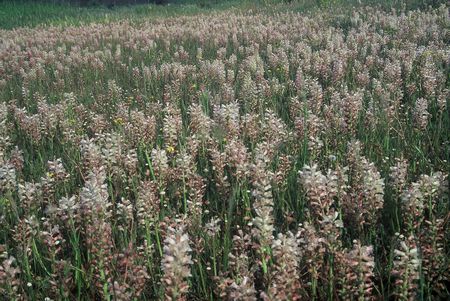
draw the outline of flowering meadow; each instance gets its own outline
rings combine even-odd
[[[161,18],[139,22],[128,20],[72,26],[42,26],[0,30],[0,300],[447,300],[450,296],[450,212],[448,182],[450,151],[450,64],[449,7],[445,5],[421,10],[388,10],[365,6],[346,12],[319,10],[304,14],[286,11],[231,11]]]

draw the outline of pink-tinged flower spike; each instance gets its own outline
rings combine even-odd
[[[448,259],[445,248],[446,244],[446,234],[448,231],[445,219],[437,219],[433,221],[425,221],[419,236],[420,247],[422,259],[422,268],[425,280],[432,289],[432,291],[438,295],[445,295],[446,291],[445,283],[450,278],[450,272]]]
[[[296,238],[290,231],[286,235],[278,234],[277,238],[273,241],[272,246],[273,257],[275,261],[271,273],[271,283],[268,291],[267,300],[301,300],[300,291],[299,271],[300,259],[300,251],[298,247],[298,243]]]
[[[10,138],[8,135],[7,117],[8,113],[8,109],[6,103],[1,102],[3,103],[0,103],[0,164],[4,164],[6,160],[6,151],[9,147],[11,145]]]
[[[394,257],[392,274],[395,278],[395,287],[394,285],[395,294],[399,300],[411,301],[416,300],[417,296],[418,281],[420,276],[421,261],[419,255],[419,249],[413,236],[407,238],[402,235],[397,235],[398,244],[394,252]]]
[[[320,278],[325,268],[326,240],[322,236],[322,231],[317,231],[313,224],[306,222],[300,225],[296,236],[298,240],[299,248],[304,265],[300,265],[300,275],[303,275],[300,279],[301,283],[301,289],[302,295],[314,298],[318,298],[318,291],[321,285]]]
[[[152,227],[159,221],[160,203],[159,193],[158,189],[157,184],[151,181],[143,181],[140,186],[138,190],[138,194],[136,200],[136,214],[139,225],[145,228],[147,225]]]
[[[26,182],[22,184],[18,184],[18,193],[19,199],[23,209],[27,215],[35,210],[41,206],[41,192],[40,185],[33,183]]]
[[[90,255],[89,265],[94,284],[97,289],[97,293],[106,299],[110,298],[110,294],[107,288],[113,285],[112,280],[113,268],[112,263],[114,246],[112,229],[110,224],[106,220],[99,218],[93,218],[93,220],[87,224],[85,228],[86,242],[87,248]]]
[[[146,266],[144,262],[144,255],[141,247],[135,247],[130,243],[121,253],[115,254],[114,259],[116,263],[115,267],[118,274],[113,284],[110,288],[110,293],[114,298],[114,299],[119,301],[138,300],[146,286],[149,277]]]
[[[176,108],[174,104],[168,104],[165,110],[165,114],[163,122],[163,130],[164,140],[165,146],[167,150],[172,149],[176,151],[178,147],[179,134],[180,136],[182,129],[182,119],[180,109]],[[173,152],[168,153],[174,153]]]
[[[16,187],[16,173],[13,165],[8,163],[9,164],[1,164],[0,167],[0,193],[5,193],[15,191]]]
[[[248,151],[246,147],[240,139],[234,138],[226,143],[225,147],[225,151],[227,160],[227,165],[231,170],[232,175],[235,177],[238,182],[244,181],[248,176],[250,172],[249,164],[249,155]]]
[[[325,175],[319,170],[317,165],[315,164],[311,166],[305,165],[301,171],[299,171],[299,180],[306,194],[312,214],[313,219],[319,221],[333,212],[332,206],[334,202],[334,198],[338,192],[337,176],[332,173]]]
[[[169,168],[167,152],[166,150],[157,148],[151,151],[152,167],[156,177],[158,180],[160,185],[164,187],[167,183],[166,182],[168,179],[169,174],[170,170]]]
[[[225,130],[226,137],[229,141],[239,135],[240,127],[240,116],[239,111],[240,107],[238,102],[231,102],[231,103],[224,105],[219,106],[215,106],[213,112],[214,120],[216,124]]]
[[[0,265],[0,296],[2,296],[9,300],[17,300],[23,298],[22,293],[20,289],[21,283],[20,276],[20,269],[16,265],[16,259],[12,256],[5,252],[0,257],[2,261]]]
[[[62,163],[62,159],[59,158],[55,160],[47,162],[48,167],[48,171],[45,176],[41,178],[40,188],[41,188],[43,197],[45,202],[52,202],[53,200],[54,194],[58,185],[63,183],[68,180],[70,176],[65,169]]]
[[[212,124],[211,118],[204,113],[201,105],[195,103],[190,106],[190,124],[189,126],[192,133],[199,137],[199,139],[203,141],[209,138]]]
[[[272,160],[278,148],[281,144],[289,139],[289,133],[284,122],[273,112],[270,110],[266,110],[264,114],[264,119],[262,123],[262,133],[266,142],[269,142],[265,146],[267,153],[268,159]]]
[[[384,201],[384,180],[381,176],[374,163],[368,161],[361,153],[361,146],[359,141],[353,141],[348,144],[348,153],[349,175],[351,188],[350,189],[350,199],[342,204],[347,220],[355,224],[360,232],[366,227],[374,227],[380,216]]]
[[[9,164],[11,164],[17,172],[21,172],[24,166],[24,162],[23,153],[16,145],[15,148],[11,151],[9,160]],[[0,152],[0,157],[1,155],[1,150]],[[1,162],[1,158],[0,160]]]
[[[418,181],[412,183],[408,188],[404,190],[401,196],[402,204],[403,221],[410,231],[417,231],[425,218],[424,213],[427,213],[428,220],[434,220],[435,210],[439,196],[445,196],[448,189],[446,178],[447,180],[447,175],[441,172],[437,172],[431,175],[421,175]]]
[[[83,166],[83,172],[86,177],[91,171],[100,170],[105,163],[102,155],[100,147],[95,143],[93,139],[86,140],[82,139],[80,144],[80,148],[82,157]]]
[[[177,167],[177,174],[181,179],[183,183],[183,195],[184,199],[183,206],[184,206],[183,211],[188,214],[189,217],[187,222],[190,233],[193,229],[198,229],[201,223],[203,212],[203,205],[206,186],[204,179],[196,173],[196,165],[193,157],[184,150],[181,150],[176,159]]]
[[[254,189],[253,189],[252,194],[254,198],[253,207],[256,214],[253,220],[253,226],[254,224],[253,232],[258,242],[263,257],[269,253],[272,244],[274,227],[273,225],[274,221],[273,212],[273,202],[271,181],[273,176],[268,167],[269,163],[269,160],[265,151],[264,145],[258,145],[257,150],[256,148],[255,162],[252,167],[252,181]],[[264,257],[263,260],[267,260]]]
[[[216,188],[221,196],[226,197],[230,189],[230,183],[228,177],[225,173],[225,168],[227,164],[226,160],[227,154],[218,150],[218,147],[214,145],[209,150],[210,156],[210,160],[212,167],[212,171],[214,176],[214,180]]]
[[[437,103],[439,108],[440,114],[445,113],[447,107],[448,99],[450,99],[450,91],[449,89],[445,89],[438,95],[437,99]]]
[[[422,82],[422,86],[424,91],[425,97],[430,98],[434,98],[436,93],[436,89],[438,85],[437,76],[437,72],[435,64],[434,64],[432,56],[425,54],[426,56],[424,60],[423,64],[420,69],[420,74]]]
[[[251,238],[249,234],[244,234],[243,229],[238,229],[237,233],[233,238],[233,247],[229,256],[229,266],[228,271],[225,272],[223,276],[218,279],[220,281],[218,285],[219,295],[225,300],[256,301],[257,293],[254,286],[254,276],[251,270],[251,260],[248,255],[251,248]]]
[[[352,94],[346,92],[341,104],[343,106],[342,110],[343,116],[343,131],[349,135],[354,136],[356,132],[357,128],[357,123],[359,115],[363,105],[363,91],[358,91]]]
[[[137,146],[141,143],[145,145],[151,145],[154,141],[156,134],[156,120],[154,115],[150,116],[146,116],[144,112],[136,110],[132,110],[129,117],[129,121],[125,122],[124,127],[126,136],[133,146]],[[122,122],[121,116],[116,119],[118,123]]]
[[[390,169],[389,182],[393,189],[396,195],[399,196],[403,191],[406,185],[407,177],[407,173],[408,163],[406,159],[401,158],[397,158],[395,159],[396,163],[395,165],[390,167]]]
[[[430,114],[428,111],[428,101],[424,98],[420,98],[416,100],[416,101],[412,114],[414,126],[419,130],[422,131],[426,130],[427,127]]]
[[[372,246],[362,246],[359,241],[355,240],[352,249],[345,252],[338,262],[340,277],[339,282],[341,282],[341,287],[339,290],[340,295],[343,300],[355,300],[364,301],[375,300],[374,291],[374,270],[375,264]]]
[[[189,237],[186,233],[183,225],[179,224],[176,228],[168,227],[167,231],[167,235],[164,241],[164,254],[161,263],[161,268],[164,274],[162,280],[162,284],[164,288],[164,292],[165,300],[171,301],[182,300],[186,300],[186,295],[189,289],[188,278],[191,278],[191,265],[193,264],[190,253],[191,253],[191,248],[189,245]]]

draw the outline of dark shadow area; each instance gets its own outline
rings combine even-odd
[[[73,4],[77,4],[82,6],[99,5],[105,5],[109,7],[120,5],[144,4],[155,4],[162,5],[166,4],[170,2],[169,0],[76,0],[72,1],[68,1]]]
[[[32,2],[50,3],[57,4],[68,4],[80,6],[99,6],[103,5],[104,6],[111,7],[123,5],[144,4],[153,4],[162,5],[167,4],[171,2],[170,0],[46,0],[38,1],[40,0]]]

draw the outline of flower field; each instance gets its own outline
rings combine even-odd
[[[320,10],[309,13],[230,10],[136,22],[129,20],[68,26],[41,26],[0,30],[0,300],[380,300],[448,300],[450,296],[450,212],[448,180],[450,153],[450,46],[448,5],[420,10],[388,10],[367,6],[348,12]]]

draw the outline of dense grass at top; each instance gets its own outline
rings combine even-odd
[[[388,10],[392,8],[399,8],[412,9],[434,7],[446,2],[445,0],[412,0],[408,1],[388,0],[296,0],[227,0],[223,1],[215,0],[175,0],[166,5],[144,4],[115,6],[109,7],[102,5],[94,5],[82,7],[59,1],[52,1],[6,0],[0,2],[0,29],[10,29],[18,27],[29,27],[53,25],[59,26],[80,25],[94,22],[104,23],[126,19],[137,21],[148,20],[154,18],[167,17],[179,15],[187,15],[232,9],[237,9],[245,11],[256,11],[277,12],[284,11],[307,12],[319,9],[330,9],[345,12],[350,12],[352,7],[366,5],[376,5]]]
[[[237,7],[244,9],[262,5],[248,1],[193,1],[189,0],[183,1],[175,1],[167,5],[144,4],[116,6],[109,7],[102,5],[95,5],[84,7],[63,3],[20,1],[8,1],[0,2],[0,28],[7,29],[11,29],[17,27],[29,27],[51,25],[81,25],[94,22],[101,23],[126,19],[137,20],[147,20],[159,17],[168,17],[176,15],[188,15],[207,12],[213,10],[231,9]]]

